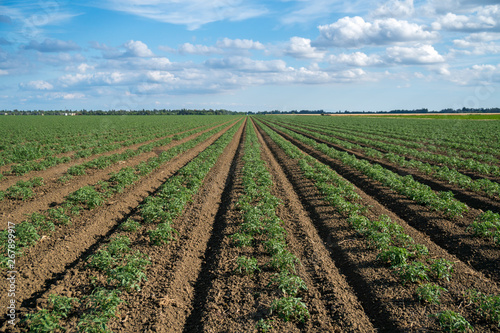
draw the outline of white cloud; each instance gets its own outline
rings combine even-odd
[[[316,49],[316,47],[311,46],[311,40],[306,38],[298,37],[291,37],[290,40],[283,53],[286,55],[301,59],[322,59],[326,53],[324,51],[320,51]]]
[[[20,87],[25,89],[38,90],[51,90],[54,88],[53,85],[48,82],[41,80],[38,80],[34,81],[30,81],[26,83],[20,83]]]
[[[390,0],[377,8],[372,14],[372,16],[377,17],[390,17],[394,18],[398,17],[398,18],[411,16],[414,12],[414,5],[413,0]]]
[[[82,85],[111,85],[122,84],[127,80],[127,75],[123,73],[119,72],[95,72],[97,73],[85,74],[81,73],[64,75],[59,78],[60,84],[64,87]]]
[[[467,31],[477,31],[494,29],[500,27],[500,5],[493,5],[489,6],[478,7],[469,13],[459,15],[449,12],[445,15],[440,16],[436,21],[432,23],[432,28],[435,30]]]
[[[382,59],[377,55],[368,55],[364,53],[360,52],[354,52],[356,53],[347,54],[343,53],[338,55],[331,55],[329,58],[329,62],[333,64],[338,64],[338,63],[356,67],[362,67],[373,66],[383,64]]]
[[[199,44],[195,45],[194,45],[190,43],[184,43],[179,47],[178,52],[182,54],[190,54],[203,55],[218,54],[222,53],[222,49],[212,46],[207,46]]]
[[[137,57],[153,57],[154,55],[152,51],[150,50],[146,44],[140,41],[138,41],[130,40],[123,45],[127,51],[125,52],[124,56]]]
[[[432,40],[437,38],[437,33],[424,30],[423,26],[403,20],[398,20],[393,18],[383,19],[378,19],[372,22],[367,22],[361,17],[358,16],[354,17],[345,17],[332,24],[319,26],[320,36],[314,44],[323,46],[350,47],[362,47],[368,45],[384,45],[415,41],[425,41]]]
[[[453,49],[452,52],[456,53],[460,53],[468,55],[474,55],[495,54],[500,53],[500,43],[494,41],[500,40],[500,33],[486,32],[482,32],[480,33],[474,33],[468,36],[463,39],[457,39],[453,40],[453,44],[461,50]]]
[[[223,20],[238,21],[260,16],[267,13],[267,9],[263,6],[246,1],[238,0],[211,1],[199,0],[185,0],[181,1],[175,0],[144,0],[140,1],[134,0],[108,0],[99,4],[108,9],[127,13],[167,23],[185,25],[191,30],[197,29],[203,25],[209,23]]]
[[[147,79],[150,81],[157,83],[171,83],[177,80],[173,74],[169,72],[165,71],[148,71],[146,74]]]
[[[232,69],[238,71],[263,72],[282,72],[288,69],[285,62],[282,60],[270,60],[266,61],[260,60],[255,60],[245,57],[236,56],[220,59],[210,59],[205,61],[205,65],[210,68],[221,69]]]
[[[9,74],[7,70],[4,70],[0,69],[0,75],[8,75]]]
[[[445,61],[444,57],[437,52],[432,45],[422,45],[415,47],[407,47],[395,46],[387,48],[386,52],[388,57],[393,61],[397,63],[408,64],[429,64],[440,63]]]
[[[262,50],[265,48],[263,44],[257,41],[255,41],[247,39],[233,39],[225,38],[221,40],[220,40],[216,43],[217,47],[221,48],[240,49],[248,50],[252,49],[257,50]]]

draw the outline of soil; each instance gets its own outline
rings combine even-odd
[[[175,240],[164,246],[151,246],[147,232],[156,225],[144,225],[137,233],[125,233],[117,227],[129,217],[141,222],[139,207],[146,197],[154,194],[163,183],[218,138],[228,127],[192,149],[178,156],[111,199],[106,205],[83,213],[68,226],[58,228],[52,236],[46,237],[31,248],[16,262],[17,276],[16,300],[20,306],[16,310],[21,317],[47,305],[48,296],[53,293],[73,297],[80,297],[90,294],[94,284],[105,283],[105,277],[87,267],[86,259],[119,233],[130,237],[133,251],[139,250],[149,256],[151,263],[147,268],[147,281],[142,282],[140,291],[122,292],[117,316],[108,325],[113,332],[257,332],[256,325],[261,319],[272,319],[273,332],[426,332],[441,331],[437,321],[431,315],[444,310],[457,311],[474,324],[475,332],[500,332],[499,328],[480,319],[464,295],[468,289],[473,288],[484,293],[498,295],[500,291],[499,250],[490,241],[473,238],[465,229],[480,211],[476,208],[462,218],[452,219],[414,203],[342,164],[280,132],[276,131],[303,151],[325,163],[354,185],[372,220],[386,214],[417,242],[429,248],[429,258],[444,258],[455,263],[451,281],[440,280],[439,284],[448,290],[443,296],[441,305],[431,305],[419,302],[414,295],[418,284],[402,285],[394,271],[377,260],[377,251],[352,229],[345,216],[326,203],[312,181],[305,178],[296,160],[289,158],[262,130],[259,125],[248,118],[241,126],[214,166],[206,176],[202,187],[172,225],[179,232]],[[252,121],[261,145],[261,156],[273,178],[272,194],[283,202],[276,214],[284,221],[288,249],[301,260],[296,270],[309,289],[299,294],[312,316],[305,323],[285,322],[270,313],[270,303],[282,294],[272,283],[274,271],[264,265],[270,258],[262,246],[240,248],[233,246],[230,236],[236,232],[244,219],[236,204],[243,191],[242,174],[246,121]],[[62,201],[65,195],[86,184],[91,184],[126,165],[135,165],[150,156],[193,137],[192,136],[103,171],[75,178],[75,182],[59,188],[47,187],[47,193],[13,208],[3,217],[19,221],[25,213],[43,210]],[[242,255],[257,258],[262,270],[252,275],[235,274],[236,258]],[[0,332],[24,332],[27,328],[20,323],[13,329],[3,322]],[[6,284],[0,284],[0,304],[8,302]],[[67,332],[76,332],[77,317],[68,318]],[[428,179],[428,184],[435,189],[449,185]],[[476,201],[489,203],[477,196]],[[468,205],[475,207],[471,198]]]

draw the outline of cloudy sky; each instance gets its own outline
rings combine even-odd
[[[29,1],[0,1],[0,109],[105,109],[222,108],[240,111],[311,109],[337,110],[382,110],[428,108],[433,111],[448,108],[500,106],[500,0],[398,0],[381,1],[299,0],[102,0],[80,1],[49,0]]]

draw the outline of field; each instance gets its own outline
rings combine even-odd
[[[1,332],[440,332],[500,332],[500,122],[496,120],[365,117],[265,116],[8,116],[0,121],[0,231],[1,268],[4,282],[0,284]]]

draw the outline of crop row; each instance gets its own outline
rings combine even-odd
[[[340,161],[344,164],[357,170],[370,178],[375,180],[418,203],[427,206],[436,211],[440,211],[451,217],[461,216],[469,210],[466,204],[454,199],[452,191],[444,192],[435,192],[428,186],[415,181],[411,175],[403,176],[384,168],[378,164],[374,165],[365,160],[357,159],[354,155],[331,148],[324,144],[320,144],[315,141],[297,133],[289,130],[280,126],[274,126],[278,129],[297,140],[311,147],[320,151],[330,157]]]
[[[364,134],[374,135],[384,140],[384,138],[393,138],[402,140],[407,142],[428,145],[442,146],[448,148],[465,151],[470,151],[500,156],[500,147],[498,134],[500,130],[498,122],[447,120],[441,120],[431,121],[424,119],[406,119],[402,118],[396,119],[387,118],[359,117],[329,117],[320,119],[315,117],[294,117],[293,122],[298,122],[310,124],[326,125],[330,128],[340,132],[355,134]]]
[[[271,257],[268,263],[262,265],[276,271],[270,285],[275,285],[281,294],[270,305],[270,316],[274,313],[284,320],[304,321],[310,316],[307,307],[298,296],[299,291],[307,289],[306,284],[296,273],[295,264],[299,262],[298,258],[287,249],[286,238],[286,231],[283,226],[283,222],[276,214],[277,207],[283,203],[271,193],[273,184],[271,175],[267,169],[265,162],[260,157],[260,146],[252,122],[247,122],[242,173],[243,193],[237,202],[237,206],[243,217],[243,222],[237,232],[231,236],[234,244],[239,247],[254,247],[262,243],[266,251]],[[244,256],[239,256],[236,260],[236,272],[240,274],[251,274],[260,269],[257,259]],[[272,318],[262,319],[257,323],[257,328],[264,330],[272,328]]]
[[[118,136],[106,137],[103,140],[91,142],[86,142],[81,138],[76,139],[79,148],[74,152],[73,156],[56,157],[51,155],[57,154],[61,150],[54,150],[46,146],[42,153],[41,147],[34,145],[25,145],[17,148],[13,148],[16,157],[14,160],[4,157],[3,162],[5,164],[10,161],[16,162],[11,167],[10,174],[22,175],[32,171],[40,171],[59,164],[66,163],[70,161],[115,150],[124,147],[174,134],[179,132],[197,127],[201,131],[206,125],[199,127],[200,123],[194,122],[192,126],[188,124],[173,126],[173,125],[160,128],[155,132],[150,130],[145,132],[146,134],[140,132],[134,133],[123,133]],[[106,155],[92,162],[88,162],[88,167],[106,167],[109,159]],[[76,174],[82,172],[82,166],[78,166],[70,171]],[[65,147],[63,151],[72,151],[72,147]],[[74,143],[76,138],[72,138]],[[128,154],[128,151],[123,154]],[[1,180],[3,175],[0,175]],[[8,153],[4,151],[3,154]]]
[[[52,332],[57,329],[66,330],[61,324],[71,315],[79,314],[77,326],[79,332],[109,332],[107,325],[111,318],[116,317],[118,305],[124,302],[120,297],[121,292],[129,292],[140,291],[140,285],[142,281],[147,281],[147,268],[151,263],[146,255],[138,251],[132,251],[130,237],[119,235],[112,238],[110,242],[87,259],[87,266],[106,277],[106,283],[101,282],[94,282],[94,288],[90,294],[79,299],[62,296],[53,294],[49,296],[49,306],[27,316],[25,321],[30,332]],[[152,245],[161,245],[172,240],[172,221],[181,214],[185,206],[198,191],[201,187],[203,180],[231,140],[239,127],[240,122],[225,133],[211,145],[164,183],[154,196],[147,197],[140,207],[140,211],[144,224],[157,223],[157,228],[148,232]],[[121,224],[121,230],[130,231],[136,231],[142,226],[137,221],[129,219]],[[62,311],[59,303],[67,304]],[[155,216],[151,215],[152,210],[156,211]]]
[[[488,175],[500,176],[500,167],[491,163],[498,163],[499,160],[490,155],[489,157],[485,155],[465,159],[454,156],[449,156],[415,149],[399,144],[392,144],[384,142],[380,142],[355,135],[344,135],[336,131],[323,128],[320,130],[322,134],[299,127],[300,130],[316,136],[320,135],[324,138],[333,143],[341,145],[347,148],[351,147],[365,151],[369,155],[379,156],[380,152],[369,148],[374,147],[389,153],[399,154],[408,157],[431,162],[431,163],[440,164],[455,169],[462,169]],[[368,148],[335,138],[340,137],[367,145]],[[488,164],[480,162],[480,160],[487,160]]]
[[[414,137],[404,136],[399,136],[395,139],[392,135],[387,136],[379,133],[373,133],[372,131],[364,132],[357,128],[348,129],[330,124],[316,124],[316,122],[301,121],[293,122],[281,122],[291,124],[299,124],[323,132],[335,133],[334,135],[354,142],[358,142],[370,145],[380,145],[380,148],[391,147],[390,145],[385,146],[384,144],[391,144],[407,148],[411,148],[437,153],[451,157],[464,158],[471,158],[493,164],[500,162],[496,156],[500,156],[500,148],[496,149],[488,147],[476,148],[478,147],[463,144],[438,142],[442,145],[437,145],[427,141],[422,142],[422,135]]]
[[[440,304],[441,293],[448,291],[437,283],[441,280],[449,281],[452,277],[453,269],[453,263],[443,258],[430,258],[428,249],[423,245],[416,243],[412,237],[404,232],[403,228],[388,217],[383,215],[376,219],[370,219],[364,215],[367,209],[354,189],[352,185],[327,166],[321,163],[312,157],[303,153],[294,145],[287,141],[267,126],[262,124],[262,128],[281,149],[291,158],[297,161],[306,178],[311,179],[322,195],[324,200],[337,209],[339,213],[345,216],[350,224],[366,241],[369,247],[377,251],[377,259],[391,268],[399,278],[403,285],[412,284],[419,284],[415,291],[416,297],[420,302],[432,304]],[[493,295],[483,295],[479,293],[480,297],[470,297],[471,302],[475,304],[480,315],[496,324],[500,324],[499,318],[500,304],[493,304],[500,297]],[[445,331],[464,332],[473,327],[459,314],[449,309],[433,314]],[[479,295],[476,291],[471,290],[470,295]],[[432,278],[433,283],[429,282]]]
[[[457,185],[458,187],[476,192],[481,192],[490,197],[500,197],[500,184],[485,178],[474,179],[464,174],[459,172],[455,169],[451,169],[446,166],[432,165],[428,163],[413,159],[408,159],[403,156],[396,154],[392,152],[384,153],[369,147],[361,146],[357,144],[344,141],[331,136],[308,130],[304,128],[298,128],[294,126],[287,126],[293,128],[297,128],[301,132],[311,136],[340,146],[347,149],[356,149],[364,152],[366,156],[382,159],[398,165],[405,168],[414,168],[425,174],[437,179],[446,181],[451,184]]]
[[[56,207],[51,208],[42,213],[33,213],[28,220],[23,221],[16,226],[16,234],[18,241],[16,245],[16,257],[20,256],[25,249],[35,244],[41,238],[40,234],[44,235],[52,233],[55,229],[55,225],[67,225],[73,217],[79,214],[82,209],[91,210],[102,205],[114,195],[123,191],[123,189],[137,182],[140,178],[150,173],[176,156],[194,147],[219,131],[218,127],[193,139],[163,152],[158,156],[149,159],[138,164],[135,168],[129,167],[124,167],[120,171],[110,174],[109,180],[101,180],[93,185],[87,185],[69,194],[61,204]],[[7,253],[7,243],[2,240],[7,240],[8,234],[7,229],[0,233],[1,246],[0,253]],[[8,263],[8,256],[2,256],[1,261],[4,266]]]

